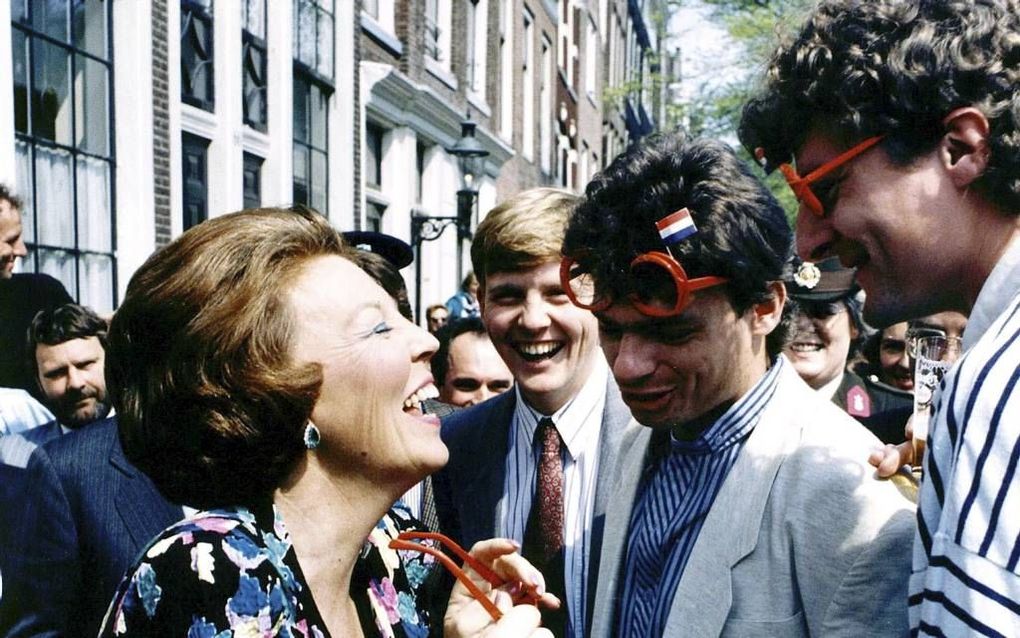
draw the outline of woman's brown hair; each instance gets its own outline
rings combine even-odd
[[[106,369],[110,395],[117,410],[122,444],[127,455],[172,501],[202,508],[255,502],[268,497],[285,478],[303,450],[302,433],[318,395],[322,377],[317,365],[296,365],[289,356],[293,325],[287,293],[308,259],[333,254],[355,262],[356,254],[326,220],[315,212],[266,208],[242,211],[202,222],[150,257],[133,276],[124,299],[111,324]]]

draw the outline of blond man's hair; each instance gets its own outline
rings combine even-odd
[[[477,228],[471,249],[471,258],[474,271],[483,288],[488,274],[521,270],[559,260],[567,221],[580,198],[569,191],[551,188],[534,188],[520,193],[504,201],[489,211]]]

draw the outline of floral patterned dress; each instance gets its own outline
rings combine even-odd
[[[152,542],[122,581],[104,622],[100,636],[168,636],[192,638],[262,637],[321,638],[329,635],[305,581],[279,510],[273,505],[256,508],[232,508],[203,512],[170,527]],[[388,543],[400,533],[420,526],[400,502],[373,529],[358,559],[350,587],[364,635],[391,638],[425,638],[429,632],[428,604],[422,586],[433,578],[434,559],[426,554],[389,550]]]

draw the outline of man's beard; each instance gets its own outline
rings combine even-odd
[[[59,422],[66,427],[75,429],[104,418],[109,414],[111,407],[107,400],[105,392],[99,392],[94,389],[90,389],[75,393],[73,397],[65,395],[58,408],[54,410]],[[87,408],[76,410],[75,406],[81,401],[89,398],[94,399],[94,403]]]

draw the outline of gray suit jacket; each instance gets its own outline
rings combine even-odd
[[[443,438],[450,450],[450,462],[435,478],[436,499],[441,529],[469,549],[475,542],[496,536],[500,523],[498,504],[503,496],[508,437],[516,401],[516,392],[508,391],[483,403],[453,414],[443,420]],[[607,386],[602,421],[598,470],[589,559],[588,592],[594,592],[599,570],[599,559],[606,518],[610,480],[630,412],[622,400],[617,387],[610,374]],[[589,594],[587,619],[592,617],[593,596]]]
[[[879,440],[830,402],[822,400],[787,366],[774,396],[745,445],[709,511],[673,599],[664,635],[672,637],[747,636],[897,636],[907,634],[907,590],[914,525],[914,505],[893,483],[876,479],[866,457]],[[612,515],[605,531],[591,637],[606,638],[615,634],[618,597],[622,595],[622,582],[629,523],[652,437],[650,429],[633,422],[627,427],[644,431],[629,439],[618,457],[617,482],[608,507]]]

